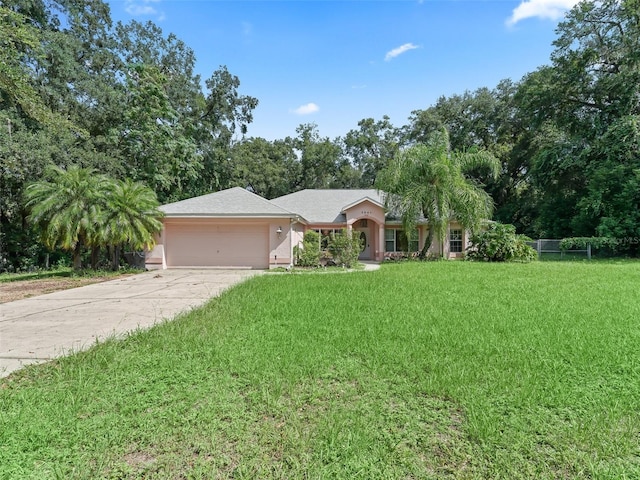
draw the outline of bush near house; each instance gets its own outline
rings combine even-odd
[[[302,246],[296,245],[294,248],[294,254],[297,266],[308,267],[318,267],[320,260],[320,234],[312,230],[309,230],[304,234]]]
[[[326,247],[323,250],[319,232],[311,230],[307,231],[304,235],[302,245],[294,247],[294,254],[297,266],[306,267],[316,267],[322,264],[333,264],[349,268],[353,266],[357,263],[362,246],[359,233],[353,230],[350,235],[345,228],[339,234],[331,234],[327,239]]]
[[[349,233],[345,228],[339,234],[331,234],[330,237],[327,249],[331,254],[336,265],[349,268],[356,264],[358,260],[358,257],[362,249],[362,241],[359,232],[353,230]]]
[[[471,236],[471,246],[467,249],[466,258],[470,260],[496,262],[514,261],[529,262],[537,259],[537,252],[531,247],[525,243],[532,240],[523,235],[516,234],[515,226],[508,224],[504,224],[497,222],[491,222],[485,231]]]

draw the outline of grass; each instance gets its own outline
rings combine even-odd
[[[507,265],[456,262],[386,264],[379,271],[339,275],[270,275],[254,278],[180,319],[131,336],[124,341],[111,341],[48,365],[29,367],[6,381],[0,390],[0,478],[390,478],[477,478],[506,479],[551,478],[640,479],[640,330],[640,263],[545,262]]]
[[[141,270],[129,269],[116,271],[108,270],[99,270],[85,269],[77,271],[69,267],[64,267],[51,270],[40,270],[32,272],[16,273],[4,273],[0,274],[0,283],[4,283],[20,281],[45,279],[52,278],[81,278],[104,277],[116,277],[128,273],[139,273]]]
[[[69,277],[73,275],[73,270],[70,268],[59,268],[61,269],[49,270],[39,270],[34,272],[14,273],[4,273],[0,274],[0,283],[6,283],[10,282],[40,279],[50,278]]]

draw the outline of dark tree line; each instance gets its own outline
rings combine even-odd
[[[272,141],[246,136],[258,99],[239,93],[240,80],[222,66],[203,83],[195,72],[195,53],[173,34],[166,35],[154,23],[112,23],[108,6],[100,0],[7,0],[0,7],[0,260],[21,268],[37,261],[42,251],[26,220],[24,193],[26,185],[41,178],[48,165],[88,167],[112,177],[142,182],[152,188],[162,203],[234,186],[246,187],[269,199],[304,188],[375,188],[378,175],[401,150],[424,142],[436,132],[448,130],[451,149],[467,153],[485,149],[500,161],[501,169],[497,178],[479,168],[468,175],[487,190],[495,204],[494,218],[534,237],[605,236],[628,239],[632,252],[640,233],[640,0],[585,1],[575,6],[558,26],[550,63],[518,80],[502,80],[497,86],[437,99],[436,104],[413,112],[404,126],[394,127],[388,118],[362,120],[341,138],[323,138],[314,123],[299,125],[295,137]]]
[[[29,221],[23,193],[27,185],[42,178],[48,166],[90,168],[115,179],[142,182],[155,192],[161,203],[210,192],[225,187],[228,182],[226,164],[234,138],[245,133],[258,99],[239,93],[239,79],[222,66],[205,81],[203,90],[200,77],[194,73],[196,59],[193,51],[173,34],[166,35],[153,23],[112,23],[108,5],[100,0],[6,0],[0,6],[0,210],[0,268],[22,268],[38,262],[43,252]]]

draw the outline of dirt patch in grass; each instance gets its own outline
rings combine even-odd
[[[107,281],[130,276],[130,274],[117,276],[112,275],[89,277],[65,278],[52,278],[29,280],[0,283],[0,304],[22,299],[59,291]]]

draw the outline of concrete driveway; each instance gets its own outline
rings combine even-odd
[[[179,313],[201,305],[224,290],[252,276],[263,272],[252,270],[204,269],[198,270],[173,269],[147,272],[129,277],[11,302],[0,305],[0,377],[4,377],[25,365],[47,361],[70,352],[89,348],[99,340],[140,328],[145,328],[174,317]]]

